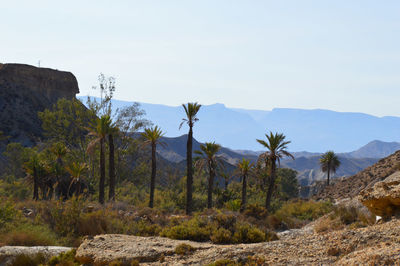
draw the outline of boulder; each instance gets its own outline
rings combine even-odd
[[[378,216],[385,217],[390,217],[400,212],[400,172],[399,170],[382,181],[375,183],[375,185],[362,191],[361,191],[359,199],[372,213]]]
[[[201,243],[190,241],[176,240],[159,237],[145,237],[125,235],[115,234],[108,234],[106,235],[98,235],[94,237],[86,237],[76,252],[76,258],[80,263],[84,264],[105,265],[111,262],[116,261],[129,264],[133,261],[144,262],[154,262],[158,261],[164,257],[173,255],[177,246],[183,243],[188,244],[197,250],[212,248],[214,245],[207,243]]]
[[[45,256],[43,257],[50,258],[58,255],[61,253],[70,251],[72,248],[67,247],[49,246],[37,246],[33,247],[17,246],[2,246],[4,247],[0,247],[0,266],[7,265],[11,264],[15,258],[19,255],[24,254],[32,257],[39,253],[40,253]]]

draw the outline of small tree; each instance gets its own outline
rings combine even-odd
[[[319,161],[321,166],[321,170],[325,173],[327,173],[327,185],[331,184],[330,183],[330,174],[332,173],[336,173],[336,172],[339,167],[341,163],[336,154],[332,151],[328,151],[322,155]]]

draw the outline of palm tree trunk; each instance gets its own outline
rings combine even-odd
[[[113,135],[111,134],[109,134],[109,201],[115,201],[115,167],[114,146]]]
[[[34,166],[33,173],[34,188],[33,195],[33,200],[37,201],[39,199],[38,188],[38,180],[37,171],[35,167]]]
[[[154,193],[155,187],[156,169],[156,144],[154,143],[152,143],[152,169],[151,174],[150,193],[150,198],[149,207],[152,208],[153,208],[154,204]]]
[[[100,141],[100,173],[99,192],[99,202],[100,204],[104,204],[105,183],[105,159],[104,144],[104,140],[103,137]]]
[[[187,185],[186,206],[186,214],[189,215],[192,213],[192,191],[193,187],[192,158],[192,146],[193,132],[192,127],[193,126],[189,125],[189,130],[187,142]]]
[[[272,196],[275,183],[276,175],[276,165],[275,161],[272,161],[271,164],[271,171],[270,180],[267,192],[266,201],[266,209],[269,210],[270,208],[270,204]]]
[[[247,179],[246,175],[243,175],[242,186],[242,198],[240,212],[243,212],[246,206],[247,196]]]
[[[329,187],[330,181],[330,171],[328,168],[327,175],[327,184]]]
[[[212,197],[213,183],[215,174],[211,166],[209,166],[209,171],[210,175],[209,176],[208,189],[208,193],[207,208],[210,209],[212,208]]]

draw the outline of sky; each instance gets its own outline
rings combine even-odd
[[[400,116],[400,1],[340,0],[331,1],[311,0],[260,1],[254,0],[159,0],[125,1],[121,0],[41,1],[0,0],[1,21],[0,28],[0,63],[23,63],[42,66],[72,72],[78,79],[81,95],[98,95],[92,88],[96,84],[99,73],[115,77],[117,86],[115,99],[177,106],[186,102],[196,101],[203,104],[224,103],[227,107],[267,110],[277,107],[312,109],[317,108],[346,112],[362,112],[379,116]]]

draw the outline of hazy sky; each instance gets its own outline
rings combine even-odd
[[[96,84],[99,72],[118,78],[115,99],[175,105],[190,101],[197,101],[203,104],[224,103],[230,107],[270,110],[275,107],[312,108],[362,112],[378,115],[400,115],[400,1],[336,0],[327,1],[317,0],[267,1],[235,0],[127,1],[88,1],[39,1],[0,0],[1,21],[0,28],[0,62],[17,62],[37,65],[39,59],[42,66],[70,71],[77,77],[82,95],[93,94],[92,86]]]

